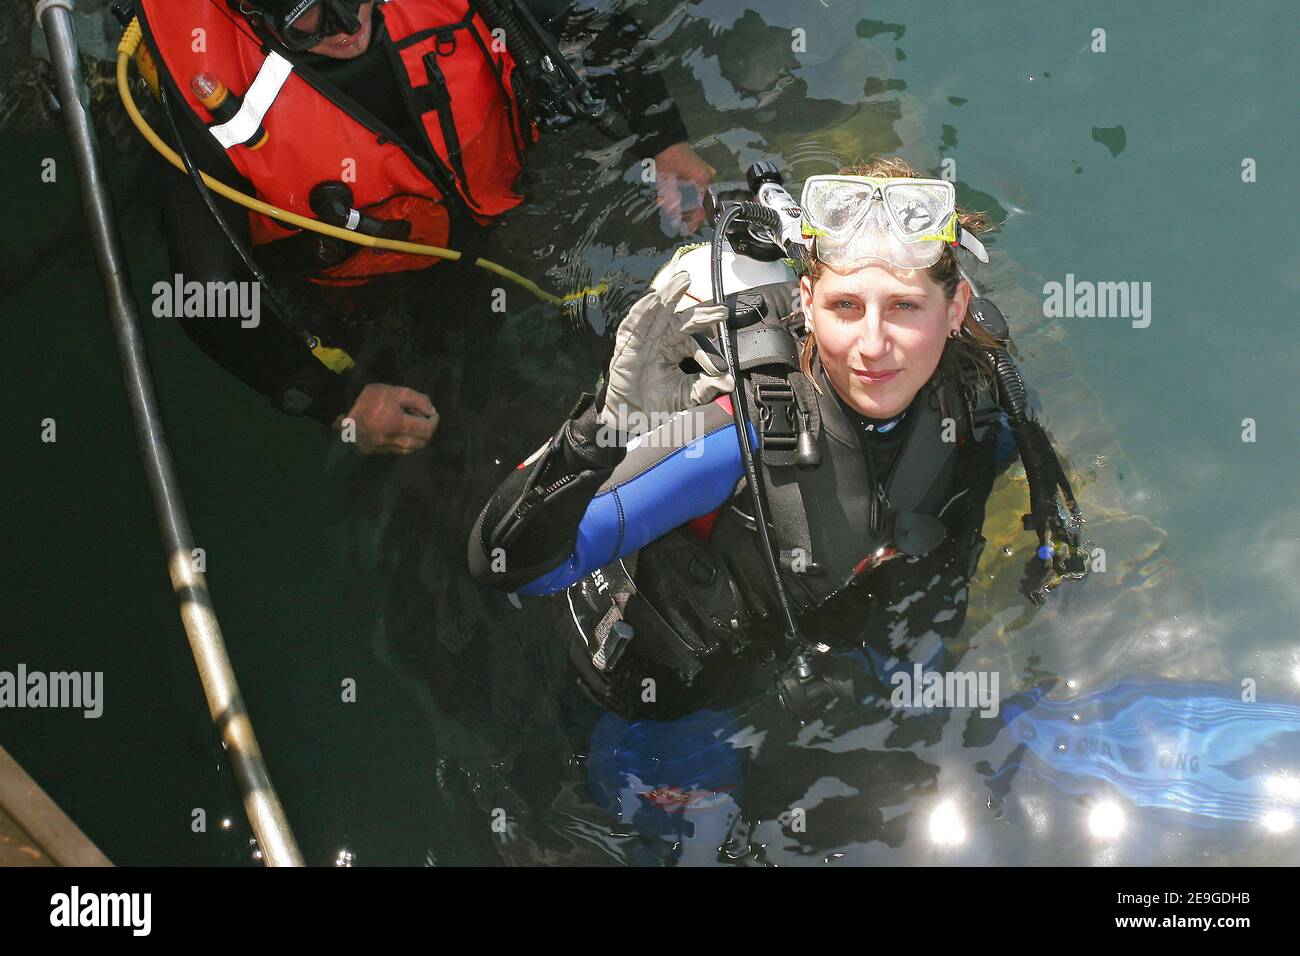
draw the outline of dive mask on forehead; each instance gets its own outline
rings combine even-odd
[[[307,50],[329,37],[341,34],[353,34],[361,28],[358,10],[366,0],[297,0],[297,2],[281,2],[250,5],[261,9],[270,24],[279,35],[286,48],[295,53]]]
[[[960,244],[985,263],[989,258],[978,238],[960,227],[955,210],[955,190],[949,181],[908,178],[884,178],[831,175],[811,177],[805,182],[800,202],[803,212],[802,235],[814,240],[813,250],[820,260],[837,271],[849,271],[877,259],[902,270],[926,269],[938,260],[945,244]]]

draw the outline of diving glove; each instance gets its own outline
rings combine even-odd
[[[508,475],[478,518],[469,541],[470,573],[479,581],[512,590],[556,566],[574,548],[579,524],[594,494],[624,458],[627,449],[604,440],[596,414],[594,396],[584,394],[568,419],[545,445]]]
[[[709,402],[719,395],[733,392],[735,379],[720,366],[717,356],[704,349],[692,333],[709,333],[727,318],[727,306],[700,305],[678,314],[673,311],[692,280],[687,272],[675,274],[661,292],[652,291],[635,303],[618,327],[613,355],[606,377],[604,404],[599,420],[609,427],[630,435],[656,426],[649,416],[674,413]],[[701,372],[687,372],[680,367],[686,359],[693,359]]]

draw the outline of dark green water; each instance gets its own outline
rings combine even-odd
[[[1289,223],[1300,199],[1294,176],[1296,42],[1288,4],[1089,4],[1086,12],[1036,4],[783,4],[738,1],[637,7],[672,61],[666,74],[700,152],[728,179],[758,158],[776,158],[795,181],[873,152],[896,153],[933,172],[952,159],[964,200],[1005,218],[986,276],[1007,313],[1062,450],[1090,481],[1084,499],[1112,564],[1077,603],[1028,615],[993,553],[971,613],[975,648],[965,666],[998,666],[1005,682],[1048,671],[1089,690],[1134,675],[1233,686],[1254,677],[1262,693],[1295,702],[1300,665],[1294,568],[1300,565],[1300,513],[1294,499],[1298,407],[1291,386],[1300,351],[1289,304],[1298,287]],[[329,864],[346,850],[359,865],[673,858],[714,863],[719,843],[770,844],[765,857],[787,862],[934,862],[921,817],[935,795],[955,794],[977,839],[951,862],[1295,862],[1295,837],[1243,825],[1205,826],[1204,815],[1153,819],[1108,850],[1070,833],[1035,845],[1028,817],[986,820],[963,744],[943,729],[881,744],[853,765],[850,744],[831,771],[811,760],[817,731],[798,736],[760,706],[726,731],[765,749],[748,783],[755,802],[779,809],[789,803],[762,774],[795,777],[795,800],[840,807],[837,825],[801,838],[776,832],[776,813],[750,808],[744,840],[730,817],[685,828],[678,852],[645,851],[625,826],[604,818],[551,746],[525,747],[509,783],[522,802],[545,790],[548,812],[534,807],[523,842],[503,849],[470,798],[451,808],[436,785],[438,757],[464,750],[410,664],[396,664],[381,612],[390,583],[381,547],[347,501],[357,468],[329,435],[279,414],[207,360],[173,324],[143,312],[167,427],[232,659],[277,787],[309,863]],[[82,236],[71,157],[59,133],[5,134],[2,148],[11,227],[0,247],[7,348],[4,574],[0,666],[104,671],[106,708],[98,721],[64,711],[0,711],[0,740],[118,864],[249,862],[249,832],[214,740],[165,574],[95,272]],[[625,305],[673,247],[629,158],[581,128],[542,144],[533,156],[535,201],[497,237],[543,284],[566,289],[609,273],[627,280],[609,306]],[[511,314],[532,361],[515,370],[520,390],[478,396],[500,421],[525,393],[538,422],[556,423],[594,369],[596,334],[579,335],[541,363],[556,317],[536,308]],[[1041,287],[1070,273],[1087,280],[1151,282],[1151,326],[1137,330],[1125,319],[1044,319]],[[139,302],[167,269],[150,188],[131,159],[113,170]],[[512,641],[535,637],[536,618],[497,612]],[[1071,801],[1026,789],[1065,818]],[[44,157],[58,161],[57,183],[39,181]],[[208,833],[191,832],[192,809],[207,810]],[[1105,28],[1107,52],[1090,53],[1091,30]],[[357,680],[357,703],[340,702],[343,679]],[[44,418],[57,421],[57,443],[39,440]],[[1241,182],[1244,157],[1257,161],[1258,182]],[[806,52],[791,52],[791,29],[806,30]],[[511,439],[533,448],[551,425]],[[1257,422],[1258,441],[1242,442],[1242,419]],[[904,757],[943,769],[918,774]]]

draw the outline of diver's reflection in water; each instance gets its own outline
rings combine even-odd
[[[625,833],[639,837],[625,843],[628,863],[767,865],[774,850],[812,863],[837,858],[848,848],[876,842],[898,850],[910,838],[911,815],[905,812],[919,796],[935,792],[941,768],[913,750],[938,741],[953,714],[945,710],[903,715],[890,706],[892,675],[920,663],[926,673],[958,670],[966,647],[956,638],[964,611],[967,557],[955,549],[937,566],[951,578],[920,596],[906,584],[933,580],[936,564],[917,561],[914,575],[896,577],[893,593],[874,603],[865,598],[809,621],[810,632],[841,645],[857,633],[864,646],[835,655],[834,669],[844,692],[833,708],[800,724],[779,706],[770,675],[755,674],[755,692],[731,710],[702,710],[673,721],[627,720],[606,713],[592,730],[587,779],[592,797],[616,816]]]

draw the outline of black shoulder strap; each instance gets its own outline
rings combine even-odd
[[[737,356],[760,436],[760,461],[764,469],[765,489],[775,536],[779,546],[781,563],[787,569],[813,566],[810,529],[798,479],[797,445],[800,432],[808,430],[815,444],[821,428],[820,413],[812,384],[799,368],[800,342],[784,324],[760,322],[737,332]]]
[[[794,382],[805,377],[796,370],[785,376],[770,374],[775,368],[768,369],[751,371],[744,379],[751,404],[755,409],[761,444],[759,457],[762,468],[769,514],[780,553],[780,563],[788,570],[799,561],[812,565],[811,536],[795,463],[797,434],[792,418],[800,413]],[[817,414],[816,402],[812,402],[813,415]]]
[[[793,334],[786,328],[766,322],[760,322],[737,331],[737,360],[742,370],[773,366],[777,366],[797,370],[799,366],[799,346]]]
[[[820,430],[820,417],[813,385],[800,370],[801,342],[784,323],[757,322],[737,332],[737,361],[749,384],[747,394],[754,407],[760,439],[762,461],[771,466],[794,466],[798,434],[809,429],[815,442]]]

